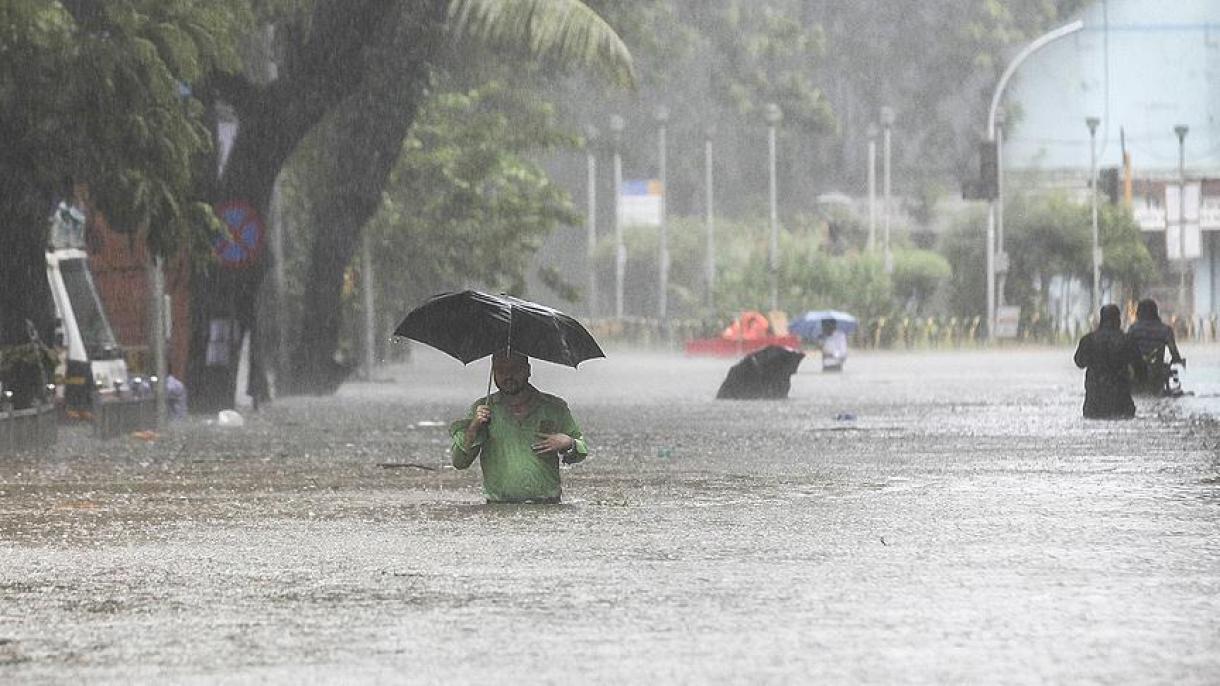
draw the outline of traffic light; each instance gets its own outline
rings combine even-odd
[[[1120,171],[1118,167],[1107,167],[1100,170],[1099,175],[1099,187],[1105,194],[1111,204],[1118,204],[1120,195]]]
[[[977,200],[992,200],[998,197],[998,180],[996,150],[994,142],[982,141],[979,145],[979,176],[977,180],[968,180],[963,185],[963,198]]]
[[[984,141],[979,144],[980,158],[980,189],[985,199],[992,200],[998,198],[998,174],[996,148],[993,142]]]

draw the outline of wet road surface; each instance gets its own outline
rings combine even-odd
[[[1183,382],[1202,396],[1181,401],[1141,400],[1133,422],[1089,422],[1079,418],[1084,374],[1070,364],[1071,349],[952,353],[853,353],[843,375],[822,375],[813,356],[801,366],[788,401],[715,401],[715,391],[732,361],[616,351],[575,371],[535,362],[535,384],[566,397],[593,445],[590,461],[564,472],[565,504],[558,506],[483,505],[477,472],[448,469],[444,426],[487,387],[487,364],[461,365],[428,349],[386,373],[394,383],[348,383],[335,398],[281,400],[233,430],[195,419],[150,443],[127,437],[99,444],[69,429],[52,456],[0,458],[0,683],[517,683],[809,683],[1215,683],[1220,671],[1220,432],[1199,416],[1220,406],[1220,349],[1195,346]]]

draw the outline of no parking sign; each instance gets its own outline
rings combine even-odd
[[[255,263],[261,254],[265,240],[265,225],[260,213],[246,200],[231,200],[216,205],[216,211],[224,225],[224,231],[212,239],[212,247],[222,266],[226,268],[234,269],[247,267]]]

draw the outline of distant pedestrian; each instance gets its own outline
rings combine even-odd
[[[1133,341],[1144,361],[1145,371],[1136,378],[1135,388],[1137,392],[1156,394],[1161,393],[1164,389],[1169,370],[1169,365],[1176,364],[1185,365],[1185,360],[1177,348],[1175,335],[1172,328],[1161,321],[1157,304],[1153,299],[1144,299],[1138,303],[1136,313],[1137,319],[1128,330],[1127,336]],[[1170,355],[1169,364],[1164,360],[1167,351]]]
[[[1083,414],[1085,418],[1101,419],[1106,418],[1117,419],[1134,417],[1135,407],[1131,394],[1131,380],[1133,369],[1142,371],[1143,361],[1133,341],[1124,334],[1121,327],[1121,314],[1117,305],[1109,304],[1101,307],[1097,329],[1081,338],[1074,356],[1075,365],[1086,370]]]
[[[165,382],[166,404],[169,418],[174,420],[183,419],[187,416],[187,392],[184,384],[171,372],[167,374]]]
[[[821,338],[822,358],[822,372],[840,372],[844,368],[848,353],[848,345],[845,333],[838,328],[836,320],[830,318],[822,320],[822,334]]]

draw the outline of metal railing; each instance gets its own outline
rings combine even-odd
[[[857,329],[850,337],[851,346],[858,349],[945,349],[983,347],[986,342],[982,317],[883,317],[860,321]],[[587,321],[587,328],[601,343],[680,350],[685,342],[696,339],[717,337],[730,322],[707,320],[670,320],[668,333],[657,318],[627,317],[620,319],[599,319]],[[1021,320],[1014,338],[1002,340],[1004,344],[1073,345],[1094,326],[1087,318],[1043,318],[1036,315]],[[1208,314],[1188,318],[1168,317],[1164,321],[1173,328],[1179,342],[1206,343],[1220,342],[1220,315]]]
[[[157,425],[156,395],[151,393],[145,396],[137,397],[113,398],[99,401],[94,404],[93,434],[96,438],[110,439],[133,431],[155,429]]]
[[[43,404],[27,409],[13,410],[11,403],[2,403],[0,407],[0,453],[4,455],[46,448],[55,444],[58,438],[58,418],[56,408],[51,404]]]

